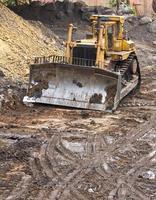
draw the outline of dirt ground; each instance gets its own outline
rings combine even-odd
[[[134,96],[130,96],[123,101],[119,109],[114,113],[107,113],[67,109],[48,106],[41,106],[37,105],[31,108],[20,106],[17,109],[2,113],[0,118],[0,199],[5,200],[15,200],[34,199],[39,200],[68,199],[85,199],[95,199],[144,200],[145,199],[156,200],[156,102],[156,94],[155,90],[156,86],[156,71],[154,67],[146,67],[142,72],[142,85],[140,93]]]
[[[69,109],[60,107],[40,105],[36,105],[32,107],[27,107],[22,104],[22,98],[25,93],[26,87],[25,83],[15,83],[0,74],[0,199],[3,200],[156,200],[156,64],[156,55],[155,46],[148,42],[135,37],[138,55],[141,67],[142,81],[140,92],[135,94],[131,94],[122,101],[116,112],[112,113],[108,113],[74,109]],[[55,34],[51,37],[51,31],[44,26],[41,22],[32,21],[33,31],[40,27],[41,32],[45,31],[44,35],[48,38],[55,38]],[[63,40],[64,34],[59,25],[55,31]],[[6,94],[5,105],[1,104],[1,100]],[[48,53],[48,49],[45,44],[46,53]],[[39,53],[43,54],[42,49]],[[36,37],[33,41],[37,41]]]

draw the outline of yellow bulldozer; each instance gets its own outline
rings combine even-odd
[[[134,42],[128,39],[125,31],[124,30],[124,17],[113,15],[108,16],[104,15],[94,15],[90,17],[91,25],[91,31],[87,34],[85,39],[74,41],[73,38],[73,33],[75,28],[71,23],[69,26],[65,54],[64,56],[59,56],[53,55],[49,57],[41,57],[35,58],[35,63],[30,66],[30,75],[28,91],[23,101],[26,103],[39,103],[48,104],[71,107],[84,109],[99,110],[105,111],[108,110],[115,110],[122,99],[132,91],[140,86],[141,79],[139,63],[136,54]]]

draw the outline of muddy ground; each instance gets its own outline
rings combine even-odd
[[[155,48],[152,44],[154,37],[150,38],[150,42],[143,40],[146,32],[142,32],[142,26],[137,37],[133,36],[136,41],[138,56],[141,65],[142,81],[140,92],[135,94],[131,94],[122,101],[116,112],[112,113],[108,113],[88,111],[51,106],[36,105],[32,107],[27,107],[22,104],[22,98],[25,93],[27,85],[18,80],[14,82],[0,73],[0,199],[5,200],[110,200],[156,200],[156,64],[156,53]],[[40,27],[47,36],[53,34],[41,22],[35,21],[30,21],[35,28]],[[64,40],[65,34],[65,28],[60,25],[58,26],[53,26],[55,34]],[[81,27],[83,31],[79,30],[79,35],[87,29]]]
[[[114,113],[108,113],[85,111],[47,106],[36,105],[35,107],[29,108],[20,105],[16,110],[3,111],[0,118],[0,199],[5,200],[22,200],[29,199],[44,200],[63,199],[70,200],[79,199],[83,200],[97,199],[142,200],[147,199],[152,200],[156,200],[156,100],[156,94],[155,90],[156,86],[156,69],[153,67],[145,67],[142,71],[142,85],[140,93],[129,97],[124,100],[118,110]]]

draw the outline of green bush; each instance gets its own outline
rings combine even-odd
[[[113,7],[117,6],[117,0],[110,0],[110,5]]]
[[[7,6],[11,6],[20,5],[27,4],[31,4],[32,0],[0,0],[2,3],[3,3]]]
[[[17,0],[1,0],[3,4],[4,3],[6,6],[17,5]]]

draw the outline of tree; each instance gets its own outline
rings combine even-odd
[[[1,3],[3,3],[7,6],[17,5],[21,4],[25,4],[25,3],[29,4],[33,1],[32,0],[0,0],[1,1],[3,2]]]
[[[18,5],[18,0],[2,0],[2,4],[3,2],[6,6],[13,5]]]

